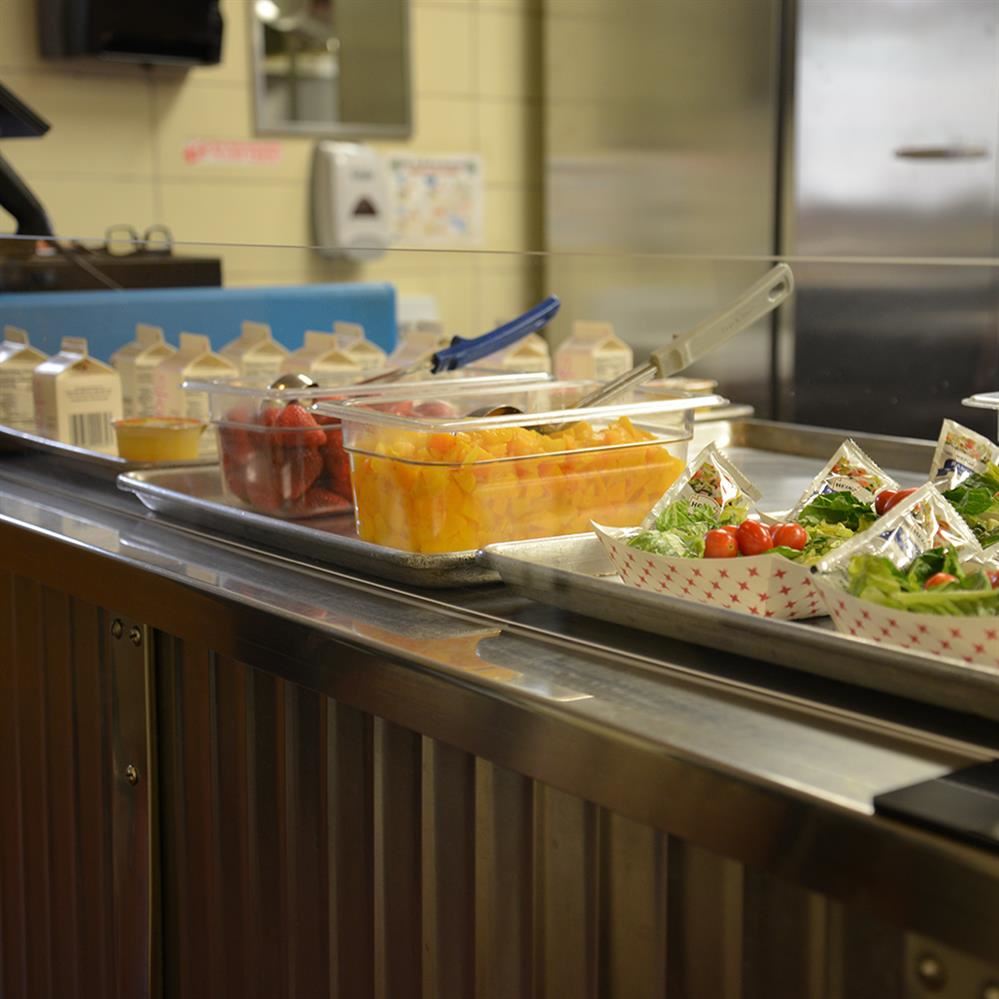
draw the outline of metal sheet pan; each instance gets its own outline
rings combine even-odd
[[[0,453],[39,453],[54,456],[61,462],[89,475],[113,482],[121,473],[155,468],[159,469],[186,468],[218,465],[215,457],[180,463],[164,462],[139,462],[129,461],[118,456],[80,447],[27,431],[0,424]]]
[[[118,479],[119,488],[134,493],[147,508],[174,521],[215,534],[234,538],[317,564],[349,569],[420,587],[451,588],[498,581],[498,576],[475,551],[437,555],[413,554],[368,543],[357,538],[352,513],[297,521],[272,518],[232,505],[223,498],[217,466],[205,467],[189,466],[184,468],[143,470],[122,474]]]
[[[980,666],[951,662],[882,646],[835,632],[828,617],[807,621],[768,620],[635,589],[620,582],[598,539],[590,534],[488,545],[484,555],[503,580],[518,592],[535,600],[608,622],[748,657],[999,721],[999,671]]]

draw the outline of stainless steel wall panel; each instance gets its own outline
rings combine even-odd
[[[533,930],[534,892],[534,843],[533,781],[521,775],[478,758],[476,762],[476,848],[475,869],[476,999],[503,999],[510,996],[532,999],[534,992],[535,943]]]
[[[599,828],[599,914],[598,918],[599,952],[598,994],[625,996],[635,999],[662,999],[666,996],[667,964],[666,956],[668,863],[667,836],[651,828],[601,809]]]
[[[667,857],[668,877],[667,996],[671,999],[699,999],[702,995],[721,999],[742,999],[743,927],[743,866],[685,842],[670,837]]]
[[[422,741],[422,893],[423,915],[423,994],[426,999],[465,999],[474,995],[475,953],[475,757],[442,743],[424,737]]]
[[[598,830],[598,809],[590,803],[544,785],[535,785],[535,884],[536,992],[539,999],[554,999],[565,996],[593,999],[598,995],[598,928],[597,924]]]
[[[0,621],[0,968],[0,994],[6,999],[35,999],[115,996],[120,988],[119,967],[148,967],[147,909],[140,915],[133,954],[120,954],[114,931],[120,909],[148,890],[148,858],[140,856],[138,864],[119,863],[116,873],[113,853],[115,801],[111,736],[112,677],[107,667],[107,615],[97,607],[9,572],[2,576],[4,616]],[[115,883],[120,883],[127,866],[130,879],[128,897],[115,899]],[[140,977],[134,996],[148,995],[148,983]]]
[[[421,814],[421,738],[418,734],[375,718],[374,723],[374,828],[375,996],[379,999],[408,999],[422,995]]]
[[[327,867],[330,893],[329,940],[330,999],[374,995],[374,952],[374,769],[373,720],[362,712],[328,701],[326,707],[326,741],[327,751],[326,794],[328,821],[328,852]]]

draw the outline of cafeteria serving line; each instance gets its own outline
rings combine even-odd
[[[182,8],[122,0],[10,0],[0,27],[0,992],[2,999],[239,996],[357,999],[995,999],[999,994],[999,256],[996,244],[999,2],[984,0],[754,0],[710,5],[664,0],[188,0]]]

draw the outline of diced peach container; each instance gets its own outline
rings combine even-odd
[[[818,583],[835,626],[840,633],[924,655],[947,658],[959,662],[999,668],[999,617],[968,617],[916,613],[889,608],[854,596],[820,578]]]
[[[640,532],[639,528],[615,529],[594,523],[593,528],[624,583],[637,588],[760,617],[788,620],[813,618],[827,613],[823,597],[810,570],[776,554],[739,557],[725,559],[683,558],[654,554],[629,547],[628,541]]]
[[[520,386],[456,388],[447,398],[458,413],[469,414],[509,405],[521,412],[503,415],[451,417],[403,416],[384,411],[387,395],[372,401],[359,399],[318,406],[321,412],[341,419],[345,447],[350,456],[358,534],[363,540],[412,553],[441,553],[474,550],[495,542],[571,534],[586,530],[593,519],[626,525],[640,519],[684,469],[695,408],[724,402],[718,397],[633,402],[580,409],[570,408],[595,386],[593,382],[542,382]],[[566,422],[577,428],[568,434],[543,435],[533,428]],[[587,436],[580,425],[588,424],[595,433]]]

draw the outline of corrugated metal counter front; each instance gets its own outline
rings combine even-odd
[[[994,958],[999,909],[999,856],[873,816],[873,794],[997,754],[995,726],[694,646],[630,632],[522,600],[501,587],[425,593],[300,565],[158,522],[127,497],[53,471],[43,458],[9,458],[0,463],[0,532],[6,593],[0,697],[0,951],[3,995],[146,994],[292,994],[466,996],[887,996],[911,994],[926,954],[954,967]]]

